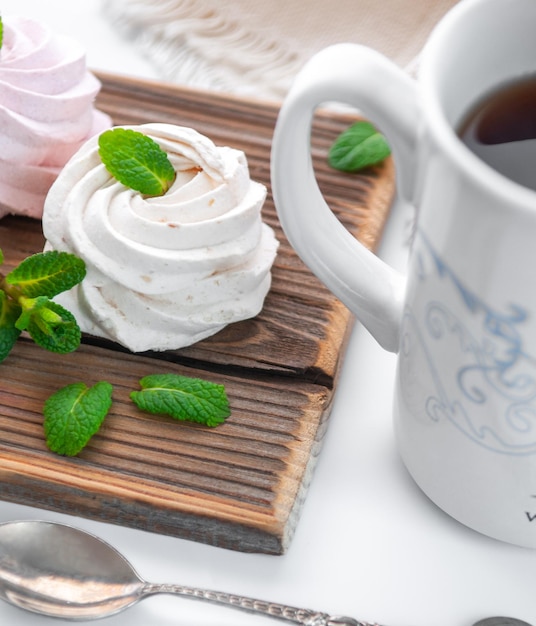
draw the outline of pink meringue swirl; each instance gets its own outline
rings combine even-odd
[[[32,20],[16,16],[5,18],[3,44],[0,50],[0,217],[8,213],[17,213],[37,218],[41,217],[45,196],[63,166],[88,138],[111,126],[111,118],[94,108],[94,100],[100,89],[100,81],[86,69],[85,52],[77,42],[67,37],[54,34],[44,26]]]

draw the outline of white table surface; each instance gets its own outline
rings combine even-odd
[[[157,582],[174,582],[226,591],[362,619],[386,626],[468,626],[488,615],[505,615],[536,623],[536,551],[507,545],[483,536],[460,525],[435,507],[412,482],[398,456],[390,423],[395,356],[383,351],[360,326],[356,326],[348,349],[326,439],[291,547],[285,556],[246,554],[8,503],[0,502],[0,521],[45,518],[74,524],[97,534],[122,550],[144,578]],[[4,16],[17,13],[44,20],[55,30],[73,35],[86,46],[90,68],[150,78],[158,78],[152,67],[130,44],[119,37],[100,13],[100,0],[77,2],[66,0],[3,0],[1,9]],[[114,626],[233,626],[277,623],[272,620],[167,596],[157,596],[102,622]],[[405,217],[402,212],[392,219],[382,247],[382,256],[394,264],[403,266],[404,252],[398,244]],[[41,618],[0,602],[0,625],[35,626],[56,623],[52,618]]]

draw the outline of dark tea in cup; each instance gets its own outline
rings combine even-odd
[[[478,101],[470,110],[460,125],[458,133],[464,143],[480,158],[503,175],[528,188],[536,190],[536,75],[534,75],[502,86]]]

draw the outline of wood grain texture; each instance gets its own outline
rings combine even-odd
[[[215,336],[179,351],[134,355],[109,342],[87,337],[76,354],[48,355],[24,337],[0,368],[0,479],[2,499],[181,537],[236,550],[282,554],[290,543],[323,438],[353,317],[304,266],[283,236],[269,192],[262,218],[274,228],[281,244],[273,271],[273,285],[259,317],[231,325]],[[217,143],[245,150],[252,177],[269,187],[270,146],[278,105],[109,75],[100,75],[103,86],[97,105],[111,115],[116,125],[164,122],[194,127]],[[328,146],[351,119],[321,111],[313,123],[312,152],[319,183],[330,206],[345,225],[372,250],[378,242],[393,192],[393,169],[391,161],[359,175],[343,175],[325,164]],[[165,371],[206,378],[226,385],[233,414],[222,427],[208,429],[142,413],[130,402],[129,392],[138,388],[138,379],[148,374]],[[42,407],[46,398],[61,386],[82,380],[89,384],[105,378],[114,385],[114,405],[100,432],[77,458],[67,459],[50,453],[43,442]],[[40,221],[9,217],[0,220],[0,244],[9,268],[43,246]]]

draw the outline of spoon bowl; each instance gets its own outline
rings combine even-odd
[[[43,615],[72,620],[88,620],[111,616],[131,606],[146,597],[160,593],[173,594],[276,619],[284,622],[307,626],[380,626],[348,617],[331,616],[327,614],[244,597],[238,595],[171,584],[154,584],[144,581],[125,558],[109,544],[89,533],[65,524],[45,521],[17,521],[0,524],[0,598],[23,609]],[[473,626],[531,626],[526,622],[508,618],[486,618]]]
[[[92,619],[114,614],[139,601],[144,594],[144,583],[124,557],[108,544],[91,535],[67,525],[36,521],[20,521],[0,525],[0,597],[12,604],[34,612],[51,616],[74,619]]]

